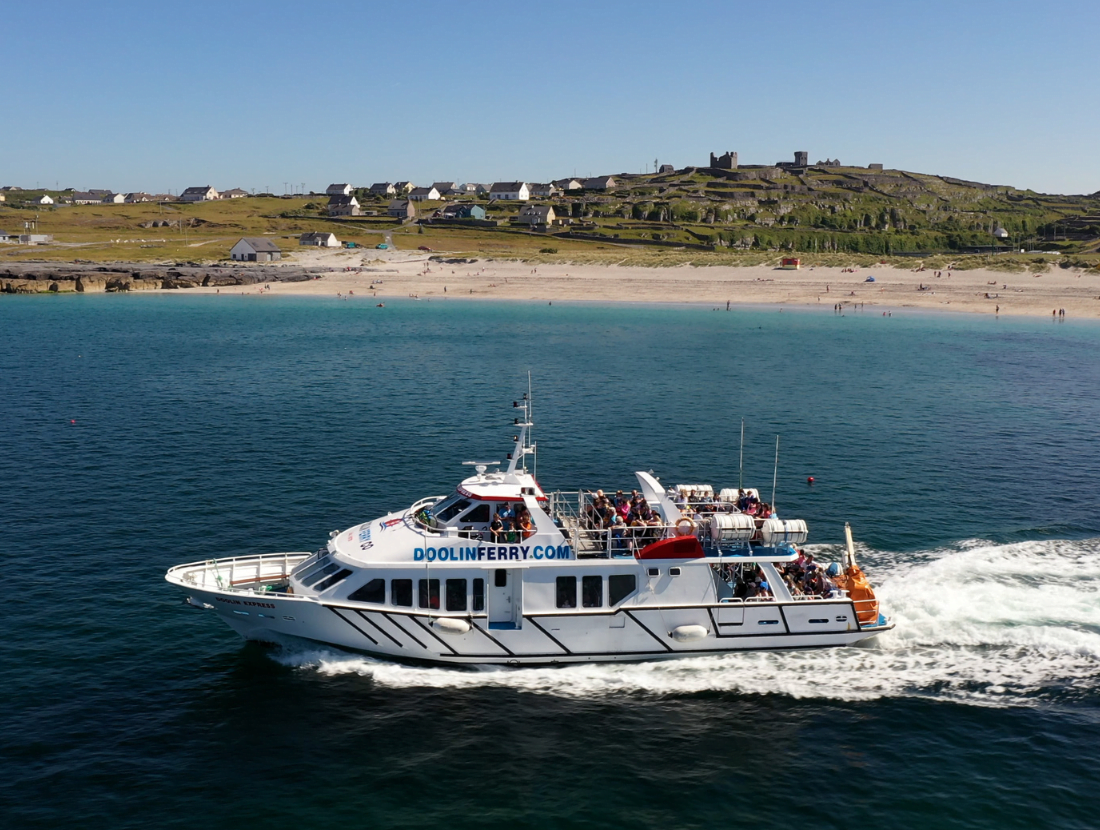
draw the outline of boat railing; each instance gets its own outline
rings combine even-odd
[[[435,505],[446,497],[444,494],[439,496],[432,496],[423,498],[414,503],[404,514],[405,518],[411,518],[416,527],[426,532],[437,534],[443,533],[443,528],[433,523],[435,519],[424,520],[421,516],[422,511],[426,508]]]
[[[649,545],[678,534],[675,525],[660,524],[641,527],[626,526],[598,529],[586,528],[575,523],[570,529],[572,546],[578,557],[632,557],[639,551]]]
[[[308,552],[279,552],[201,561],[173,567],[166,574],[181,586],[248,594],[266,594],[270,587],[287,581],[294,568],[313,555]]]

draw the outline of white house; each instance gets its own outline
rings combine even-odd
[[[328,232],[308,232],[301,235],[299,241],[299,245],[309,245],[322,247],[337,248],[341,246],[335,234]]]
[[[50,205],[54,204],[54,200],[48,195],[44,194],[38,199],[34,200],[34,203],[44,205]]]
[[[127,193],[123,198],[124,202],[129,204],[152,201],[153,197],[149,194],[144,192]]]
[[[583,187],[582,182],[574,178],[567,178],[553,181],[552,184],[560,190],[565,191],[580,189]]]
[[[532,198],[549,198],[559,194],[561,192],[559,188],[552,183],[531,183],[529,186],[529,193]]]
[[[452,181],[446,181],[442,182],[436,182],[431,186],[436,189],[439,194],[446,194],[457,189],[457,183]]]
[[[395,192],[406,193],[411,192],[416,186],[410,181],[401,181],[394,184]]]
[[[121,204],[126,202],[126,195],[119,193],[109,193],[102,198],[102,203],[107,204]]]
[[[281,256],[281,251],[270,239],[262,238],[241,238],[232,248],[230,252],[233,260],[238,261],[265,262],[278,260]]]
[[[361,216],[360,205],[354,196],[342,195],[335,195],[330,197],[328,204],[328,216]]]
[[[394,185],[388,182],[373,183],[369,190],[370,195],[380,195],[385,196],[390,195],[394,195],[396,192]]]
[[[616,182],[612,176],[604,176],[591,178],[584,180],[583,185],[584,189],[593,190],[600,190],[604,191],[613,190],[616,186]]]
[[[490,200],[512,200],[525,201],[530,198],[530,193],[526,182],[497,182],[492,184],[489,193]]]
[[[325,193],[329,196],[341,195],[346,196],[350,195],[352,191],[351,185],[347,183],[335,183],[329,185],[326,189]]]
[[[414,188],[409,195],[409,198],[414,201],[440,200],[441,196],[440,192],[433,186],[431,187],[422,187]]]
[[[75,192],[72,198],[75,205],[101,204],[107,191],[101,191],[93,190],[84,192]]]
[[[219,193],[212,187],[208,185],[206,186],[195,186],[186,188],[180,196],[180,201],[188,202],[211,201],[220,199]]]
[[[220,194],[222,199],[233,199],[246,197],[249,195],[247,191],[239,188],[234,188],[229,190],[225,191]]]
[[[556,218],[554,210],[552,206],[529,205],[522,208],[519,214],[513,221],[516,224],[521,224],[533,227],[546,226],[553,224]]]

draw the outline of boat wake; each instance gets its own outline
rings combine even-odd
[[[281,651],[274,658],[287,665],[327,675],[354,673],[371,676],[376,684],[397,688],[466,688],[492,686],[572,698],[629,694],[668,696],[713,692],[755,695],[781,694],[800,699],[864,700],[893,697],[916,697],[990,706],[1015,706],[1076,699],[1100,692],[1100,538],[1081,541],[1024,542],[999,546],[971,539],[946,549],[903,555],[865,550],[860,558],[877,578],[876,592],[897,627],[857,647],[785,652],[759,652],[637,663],[513,669],[485,667],[480,670],[414,667],[329,651]],[[827,560],[834,549],[820,547]]]

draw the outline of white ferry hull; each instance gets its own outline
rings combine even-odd
[[[471,625],[466,633],[444,630],[432,624],[441,615],[323,603],[314,599],[272,594],[243,595],[239,593],[188,589],[188,603],[212,611],[246,640],[280,644],[296,639],[386,658],[439,664],[498,665],[533,665],[650,660],[745,651],[802,649],[853,645],[893,627],[859,625],[851,601],[828,601],[788,603],[755,603],[744,609],[744,620],[738,624],[719,623],[719,615],[730,608],[717,605],[669,608],[634,608],[602,613],[524,615],[517,628],[491,628],[484,616],[449,616]],[[681,643],[671,633],[682,626],[699,626],[707,632],[701,638]],[[830,621],[809,623],[809,619]],[[770,632],[758,633],[763,626]]]

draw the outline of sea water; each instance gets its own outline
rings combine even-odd
[[[241,296],[10,297],[0,302],[0,545],[6,588],[0,680],[0,822],[9,827],[750,827],[1095,827],[1100,700],[1100,325],[974,316],[693,307],[405,301]],[[242,553],[316,549],[333,530],[449,490],[468,470],[461,461],[503,459],[513,435],[511,402],[526,390],[531,372],[539,480],[545,488],[631,489],[634,470],[651,470],[665,482],[757,486],[782,515],[807,519],[818,558],[839,559],[844,521],[853,523],[859,557],[897,627],[863,647],[542,669],[459,669],[411,667],[318,647],[268,649],[245,643],[213,616],[186,608],[162,575],[171,564]]]

